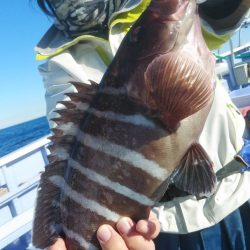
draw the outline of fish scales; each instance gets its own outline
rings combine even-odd
[[[120,217],[128,216],[135,220],[148,218],[150,209],[164,194],[170,183],[183,190],[198,197],[210,195],[214,189],[216,180],[212,169],[213,164],[204,150],[199,144],[199,139],[213,100],[213,77],[214,61],[202,38],[194,0],[152,0],[149,6],[125,37],[114,59],[103,77],[99,86],[73,82],[77,92],[66,94],[71,100],[59,102],[66,108],[56,111],[59,116],[53,120],[57,125],[51,138],[49,164],[41,177],[33,229],[33,243],[36,247],[44,248],[53,244],[60,237],[64,237],[68,250],[96,250],[101,249],[96,237],[96,230],[102,224],[107,223],[113,226]]]
[[[152,187],[145,185],[144,189],[142,184],[146,184],[155,181],[155,178],[149,174],[137,168],[133,167],[134,166],[126,162],[126,169],[122,168],[123,164],[123,161],[114,157],[107,156],[104,152],[96,152],[95,150],[85,147],[83,151],[86,156],[78,155],[76,160],[83,163],[87,168],[88,166],[86,163],[96,162],[94,163],[91,168],[99,173],[104,176],[108,174],[108,176],[112,181],[120,183],[121,185],[125,185],[129,188],[133,188],[135,192],[140,192],[145,195],[152,189]],[[109,166],[113,171],[107,171],[106,166]],[[136,186],[133,184],[137,181],[138,185]],[[138,179],[139,175],[142,179]],[[105,162],[105,165],[102,163]]]
[[[145,216],[140,212],[139,218],[143,217],[146,218],[148,213],[148,207],[153,205],[153,200],[143,195],[147,195],[155,191],[150,185],[146,185],[145,179],[150,183],[158,181],[160,186],[161,181],[156,178],[143,170],[143,166],[139,163],[135,164],[131,161],[132,157],[136,157],[143,161],[143,164],[147,163],[151,164],[149,168],[155,164],[155,162],[150,162],[150,159],[144,159],[144,156],[134,150],[141,145],[145,145],[145,140],[150,140],[151,137],[154,138],[154,128],[152,124],[144,126],[136,124],[128,119],[124,121],[116,121],[112,119],[102,117],[103,122],[97,124],[103,124],[99,133],[93,125],[97,123],[96,119],[98,119],[93,112],[88,112],[89,120],[88,126],[83,126],[84,131],[80,130],[77,137],[74,137],[77,142],[77,148],[71,156],[74,160],[70,158],[67,164],[71,169],[67,182],[59,175],[51,175],[48,179],[54,186],[58,187],[66,198],[62,203],[65,210],[60,214],[66,219],[67,231],[70,230],[70,236],[73,232],[80,234],[89,231],[87,227],[92,225],[98,223],[94,228],[102,221],[110,222],[113,226],[118,217],[114,215],[113,221],[111,220],[114,201],[109,204],[111,211],[108,217],[103,216],[103,210],[109,205],[102,199],[106,197],[112,197],[119,206],[115,206],[120,215],[125,215],[123,210],[126,204],[130,208],[125,211],[131,214],[135,214],[135,207],[139,212],[144,210]],[[97,170],[103,180],[107,176],[108,181],[114,183],[115,187],[112,188],[103,186],[99,187],[95,181],[95,187],[90,179],[87,175],[79,177],[79,173],[86,172],[89,167],[92,171],[92,176],[96,177]],[[101,205],[98,215],[94,214],[96,219],[91,219],[91,224],[85,222],[80,231],[78,218],[92,218],[97,205],[90,202],[98,200],[98,204]],[[119,136],[127,130],[129,125],[131,132],[128,136],[127,140],[120,140]],[[65,135],[60,137],[63,149],[66,140],[73,140],[72,136]],[[122,151],[127,150],[130,157],[128,159],[122,155],[118,158],[119,152],[120,146]],[[140,141],[132,142],[136,131],[141,133]],[[81,190],[92,189],[92,192],[86,196],[80,196]],[[64,212],[70,210],[76,219],[72,225],[72,216],[68,217]],[[159,127],[158,133],[155,133],[158,138],[161,138],[165,132]],[[140,200],[143,204],[127,197],[137,196],[141,196]],[[90,242],[93,236],[93,230],[91,238],[87,235],[84,237],[86,242]],[[127,113],[126,116],[136,115],[139,112]],[[143,136],[145,132],[150,134],[150,139]],[[56,147],[60,152],[60,148],[56,143],[51,147]],[[110,127],[113,123],[116,126],[111,131]],[[79,201],[83,200],[87,208]],[[138,176],[144,177],[138,181]],[[98,137],[97,143],[93,140]],[[123,194],[119,194],[119,188]],[[99,195],[94,198],[93,194]],[[149,200],[146,205],[145,200]],[[78,209],[78,213],[73,212]],[[146,116],[143,120],[147,121]],[[75,178],[77,174],[79,179]],[[78,243],[69,243],[73,245]],[[74,229],[78,226],[78,230]],[[143,143],[143,137],[145,138]]]

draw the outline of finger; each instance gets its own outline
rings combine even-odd
[[[155,248],[153,241],[151,239],[147,239],[136,230],[136,226],[135,224],[130,218],[124,217],[117,222],[117,228],[119,232],[124,240],[129,250],[154,250]]]
[[[136,230],[146,238],[149,239],[155,239],[158,235],[160,232],[160,223],[155,214],[151,211],[148,220],[141,220],[137,222],[136,226]]]
[[[65,243],[63,239],[59,238],[53,245],[47,248],[47,250],[66,250],[66,248]]]
[[[126,245],[123,239],[111,226],[107,225],[101,225],[97,231],[97,237],[102,248],[102,250],[129,250]]]

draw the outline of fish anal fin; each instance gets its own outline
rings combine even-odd
[[[195,143],[190,146],[187,152],[182,159],[179,165],[179,167],[173,179],[174,185],[181,190],[182,190],[198,197],[209,197],[214,191],[216,183],[216,176],[213,170],[213,164],[209,157],[205,151],[199,143]]]

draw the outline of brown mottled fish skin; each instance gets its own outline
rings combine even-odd
[[[107,223],[113,226],[121,216],[128,216],[135,220],[148,218],[150,209],[164,194],[171,181],[179,188],[197,196],[212,194],[215,184],[215,178],[209,158],[198,142],[201,133],[213,99],[213,59],[201,36],[195,1],[179,0],[153,0],[148,8],[133,26],[124,39],[115,57],[104,76],[99,86],[80,83],[72,83],[79,92],[67,94],[71,100],[62,102],[66,109],[56,111],[61,115],[54,120],[57,124],[57,128],[53,129],[50,163],[41,177],[33,229],[33,243],[36,247],[45,248],[53,244],[58,237],[64,237],[68,250],[101,249],[96,238],[96,230],[102,224]]]

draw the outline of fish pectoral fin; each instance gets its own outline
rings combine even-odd
[[[210,78],[206,71],[191,57],[189,53],[181,51],[182,52],[170,52],[156,57],[148,66],[145,73],[145,86],[146,100],[148,107],[159,111],[160,118],[168,131],[172,132],[176,131],[179,126],[179,122],[185,118],[197,112],[206,106],[211,102],[214,93]]]
[[[200,144],[194,142],[189,149],[182,159],[179,166],[178,170],[174,176],[173,181],[176,187],[180,189],[198,197],[207,197],[211,195],[214,191],[216,183],[216,176],[213,170],[213,164],[209,157],[205,151]]]

